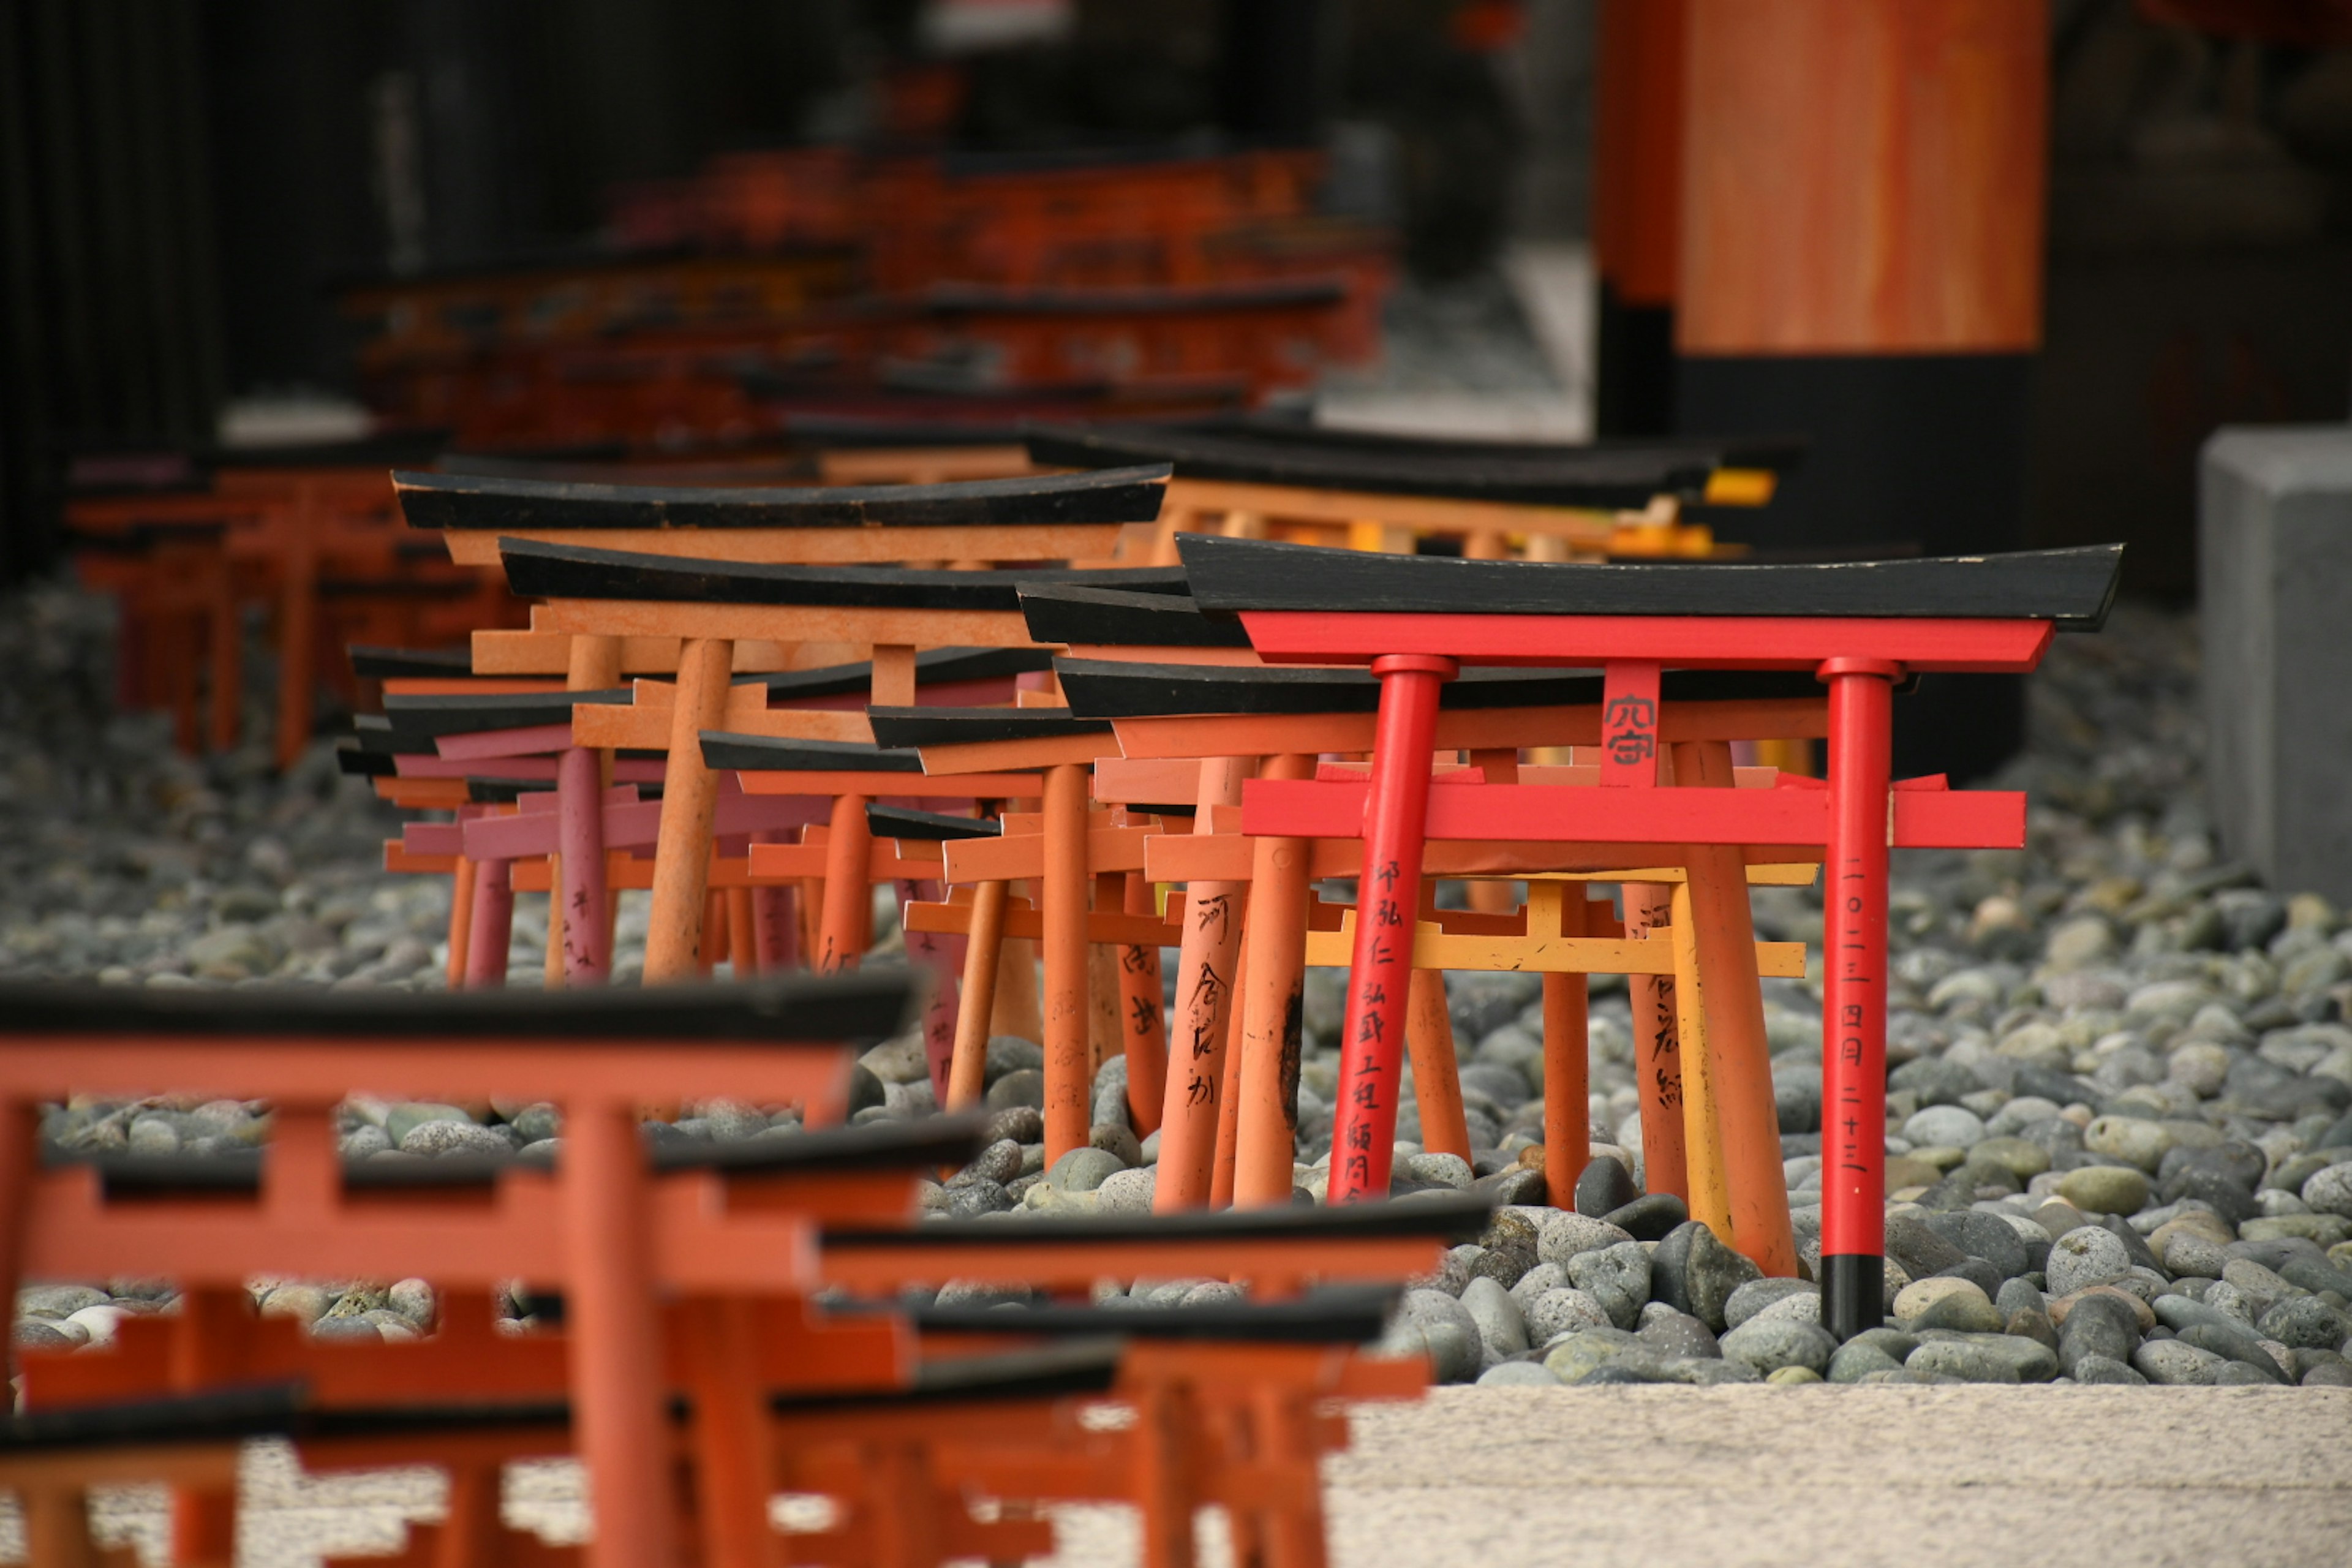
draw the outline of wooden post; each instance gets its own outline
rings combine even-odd
[[[240,1342],[241,1330],[256,1310],[243,1289],[196,1286],[184,1291],[180,1310],[188,1322],[188,1331],[174,1337],[169,1352],[171,1383],[178,1392],[194,1393],[218,1386],[236,1375],[232,1347]],[[175,1486],[172,1499],[172,1562],[188,1568],[235,1568],[236,1499],[233,1491]]]
[[[1139,1135],[1149,1135],[1161,1125],[1167,1066],[1167,1047],[1161,952],[1157,945],[1125,944],[1118,949],[1122,1028],[1128,1062],[1128,1094],[1130,1117]],[[1140,870],[1126,873],[1122,908],[1126,913],[1151,916],[1159,913],[1154,885]]]
[[[1223,1070],[1216,1095],[1218,1114],[1209,1186],[1209,1205],[1219,1209],[1232,1205],[1238,1157],[1239,1116],[1242,1056],[1240,1048],[1241,1010],[1237,1004],[1228,1007],[1225,1019],[1226,1037],[1220,1057]],[[1250,967],[1247,940],[1250,925],[1244,921],[1243,946],[1235,960],[1235,988],[1237,995],[1247,991]]]
[[[920,1025],[924,1036],[927,1067],[936,1102],[944,1106],[948,1099],[956,1037],[961,1016],[959,988],[970,942],[965,934],[907,931],[902,928],[902,938],[910,967],[929,979]],[[945,884],[934,881],[900,879],[894,883],[902,920],[909,904],[934,901],[945,896]]]
[[[596,984],[610,979],[611,942],[603,826],[603,787],[597,752],[574,746],[557,758],[559,853],[557,890],[551,898],[551,942],[561,942],[568,984]]]
[[[1841,547],[1888,537],[1887,496],[1902,495],[1901,535],[1934,556],[2016,549],[2027,507],[2029,411],[2042,327],[2052,38],[2049,0],[1918,0],[1857,6],[1842,0],[1682,0],[1688,12],[1674,375],[1677,428],[1717,436],[1807,430],[1811,455],[1772,502],[1777,542]],[[1904,772],[1988,772],[2022,740],[2023,689],[2016,679],[1957,674],[1928,682],[1904,705]]]
[[[565,1107],[565,1160],[559,1177],[571,1264],[566,1278],[578,1449],[587,1473],[594,1528],[585,1556],[590,1568],[628,1568],[676,1563],[675,1516],[668,1490],[671,1461],[658,1312],[653,1288],[646,1156],[633,1105],[583,1101]]]
[[[1468,1162],[1472,1154],[1459,1082],[1459,1068],[1442,971],[1415,969],[1411,975],[1407,1014],[1407,1044],[1412,1068],[1424,1150],[1431,1152],[1453,1153]]]
[[[1547,973],[1542,979],[1545,1126],[1545,1167],[1548,1201],[1556,1208],[1574,1208],[1574,1187],[1590,1158],[1590,1094],[1588,979],[1581,974]],[[1528,916],[1529,932],[1556,930],[1563,937],[1584,935],[1587,899],[1581,884],[1549,882],[1531,884]]]
[[[955,1042],[944,1109],[951,1111],[965,1110],[980,1103],[984,1092],[985,1055],[998,979],[998,969],[1008,885],[1001,880],[979,883],[974,891],[972,920],[968,931],[964,969],[959,998]]]
[[[1798,1261],[1789,1214],[1747,879],[1741,854],[1735,847],[1688,846],[1685,883],[1707,1018],[1709,1070],[1717,1094],[1717,1121],[1728,1186],[1729,1240],[1769,1276],[1793,1277]],[[1731,788],[1734,781],[1727,742],[1681,742],[1673,747],[1675,775],[1681,786]]]
[[[1122,1018],[1122,986],[1118,964],[1119,952],[1108,944],[1090,943],[1087,960],[1087,1036],[1090,1076],[1097,1073],[1113,1056],[1124,1055],[1125,1040]],[[1097,873],[1091,879],[1094,908],[1108,910],[1124,909],[1124,875]]]
[[[1455,660],[1440,656],[1392,655],[1375,659],[1371,669],[1382,681],[1365,830],[1364,866],[1342,1040],[1343,1064],[1328,1194],[1334,1203],[1387,1196],[1410,991],[1412,920],[1417,910],[1439,687],[1457,671]]]
[[[868,873],[872,840],[866,819],[867,796],[846,795],[835,798],[827,832],[821,928],[815,969],[824,973],[856,967],[871,943],[873,897]]]
[[[1888,813],[1891,693],[1900,668],[1858,660],[1835,660],[1822,668],[1830,688],[1832,820],[1825,880],[1824,1058],[1822,1290],[1824,1325],[1842,1341],[1883,1321]]]
[[[1684,1089],[1674,976],[1643,975],[1630,978],[1629,994],[1639,1100],[1644,1191],[1654,1194],[1670,1194],[1689,1202],[1689,1186],[1685,1152]],[[1669,925],[1673,905],[1672,887],[1657,884],[1624,884],[1622,889],[1626,936],[1643,937]]]
[[[691,1429],[699,1532],[704,1562],[715,1568],[774,1568],[784,1561],[783,1542],[770,1524],[768,1505],[776,1479],[775,1434],[766,1408],[766,1387],[746,1372],[763,1363],[754,1300],[741,1297],[699,1299],[683,1304],[694,1326],[681,1340],[693,1412]]]
[[[1048,1165],[1088,1140],[1091,1082],[1088,1035],[1088,895],[1087,767],[1065,763],[1046,769],[1043,801],[1044,870],[1038,900],[1044,932],[1044,1021],[1045,1156]]]
[[[644,977],[648,985],[697,979],[718,776],[703,764],[699,731],[720,725],[731,668],[731,642],[695,637],[682,646],[656,844],[653,895]]]
[[[451,906],[447,930],[448,950],[445,978],[446,989],[454,990],[463,987],[468,961],[475,885],[478,873],[472,858],[459,855],[452,882]]]
[[[1210,1197],[1227,1019],[1235,980],[1246,884],[1199,881],[1188,884],[1160,1133],[1155,1210],[1165,1214],[1202,1206]],[[1200,766],[1194,833],[1211,834],[1213,808],[1238,805],[1247,765],[1242,758],[1203,759]]]
[[[514,896],[509,860],[492,859],[477,862],[473,891],[473,908],[469,921],[465,982],[467,988],[484,988],[503,984],[507,975]]]
[[[751,978],[759,970],[759,952],[751,887],[734,887],[726,889],[728,945],[729,960],[733,978],[740,980]]]
[[[550,991],[562,988],[566,979],[566,968],[563,952],[564,915],[562,892],[562,856],[560,850],[549,856],[550,890],[547,896],[546,926],[542,969],[542,988]]]
[[[602,796],[611,779],[611,753],[574,747],[559,756],[557,783],[560,851],[557,876],[551,882],[550,942],[562,941],[566,981],[575,984],[603,984],[610,977],[612,936],[603,829]],[[575,635],[568,649],[567,690],[581,691],[608,689],[621,682],[622,638]]]
[[[1297,1101],[1302,1037],[1304,957],[1311,841],[1300,837],[1262,837],[1252,840],[1251,914],[1247,930],[1246,983],[1240,994],[1238,1062],[1233,1199],[1235,1206],[1276,1206],[1290,1202],[1296,1149]],[[1317,759],[1304,754],[1271,758],[1261,775],[1275,780],[1312,778]]]
[[[1673,885],[1671,899],[1671,932],[1676,973],[1674,993],[1682,1070],[1684,1136],[1690,1217],[1706,1225],[1727,1245],[1735,1244],[1717,1107],[1718,1089],[1711,1041],[1713,1000],[1705,991],[1706,970],[1701,963],[1687,881]]]

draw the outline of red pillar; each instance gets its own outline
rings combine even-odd
[[[1419,901],[1432,754],[1441,686],[1458,671],[1456,661],[1441,656],[1393,655],[1376,659],[1371,668],[1382,682],[1364,832],[1364,857],[1342,1040],[1342,1067],[1328,1192],[1332,1203],[1386,1197],[1389,1188],[1412,973],[1413,925]]]
[[[1833,659],[1821,668],[1829,689],[1831,819],[1825,880],[1823,1201],[1822,1288],[1824,1326],[1841,1341],[1883,1322],[1888,855],[1892,686],[1901,668],[1877,660]]]

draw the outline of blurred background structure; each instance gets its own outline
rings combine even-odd
[[[2195,453],[2221,424],[2344,420],[2352,402],[2352,5],[2330,0],[398,0],[360,8],[266,0],[0,0],[0,574],[21,576],[59,558],[68,497],[165,481],[290,443],[401,437],[439,449],[605,460],[771,452],[824,422],[1212,415],[1276,405],[1359,426],[1521,439],[1801,434],[1810,448],[1769,510],[1717,520],[1719,538],[1777,547],[1972,549],[2126,539],[2135,590],[2178,597],[2194,589]]]

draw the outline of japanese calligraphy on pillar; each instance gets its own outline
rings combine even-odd
[[[1883,1145],[1885,1128],[1869,1126],[1858,1112],[1863,1103],[1860,1073],[1865,1060],[1865,1038],[1882,994],[1879,968],[1883,962],[1883,945],[1871,940],[1865,922],[1869,873],[1857,858],[1847,858],[1840,866],[1834,901],[1836,955],[1832,994],[1837,1062],[1844,1069],[1835,1110],[1833,1167],[1842,1172],[1862,1174],[1874,1168],[1872,1157]]]
[[[1653,661],[1612,661],[1607,667],[1601,731],[1601,782],[1604,785],[1634,786],[1655,784],[1659,749],[1659,696],[1661,675],[1659,665]]]

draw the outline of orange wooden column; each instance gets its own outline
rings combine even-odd
[[[1652,1194],[1670,1194],[1689,1202],[1690,1192],[1685,1151],[1684,1090],[1674,979],[1671,975],[1630,976],[1629,987],[1639,1100],[1644,1190]],[[1673,900],[1670,885],[1626,884],[1622,889],[1626,936],[1643,936],[1669,924]]]
[[[1238,1207],[1287,1205],[1293,1187],[1306,930],[1311,840],[1264,836],[1252,841],[1251,912],[1246,926],[1246,977],[1240,995],[1239,1058],[1234,1109],[1235,1162],[1232,1201]],[[1312,778],[1317,760],[1311,755],[1270,758],[1260,776],[1275,780]]]
[[[1772,500],[1772,542],[1832,548],[1907,542],[1934,556],[2017,549],[2022,541],[2032,359],[2041,340],[2051,36],[2046,0],[1682,0],[1687,9],[1673,380],[1677,429],[1716,437],[1801,432],[1810,450]],[[1930,682],[1905,704],[1895,742],[1897,774],[1986,772],[2022,741],[2022,686],[2013,678],[1950,676]]]
[[[1188,884],[1174,1014],[1171,1021],[1155,1211],[1173,1212],[1203,1206],[1210,1201],[1223,1085],[1227,1022],[1236,983],[1246,883],[1201,881]],[[1212,833],[1214,808],[1236,806],[1249,765],[1243,758],[1205,758],[1200,766],[1194,833]]]
[[[1049,1164],[1088,1141],[1092,1083],[1089,1015],[1087,915],[1089,909],[1087,767],[1062,763],[1046,769],[1042,805],[1045,860],[1038,900],[1043,926],[1045,1159]]]
[[[1713,1092],[1731,1235],[1723,1237],[1772,1276],[1793,1276],[1797,1259],[1789,1211],[1747,879],[1738,849],[1722,846],[1687,846],[1684,850],[1687,879],[1675,913],[1688,912],[1687,938],[1694,945],[1699,996],[1692,1000],[1705,1017],[1706,1069]],[[1727,742],[1676,742],[1673,759],[1677,786],[1732,788],[1733,775]],[[1694,1218],[1703,1216],[1694,1193]]]
[[[2044,0],[1687,0],[1688,14],[1676,337],[1684,356],[2027,353],[2040,342],[2049,25]]]
[[[1547,1199],[1555,1208],[1574,1208],[1574,1185],[1590,1159],[1590,1084],[1589,983],[1585,975],[1546,973],[1542,978],[1545,1131],[1544,1146]],[[1586,933],[1586,898],[1581,884],[1561,889],[1557,920],[1559,933],[1566,938]],[[1535,929],[1536,909],[1530,900],[1530,930]]]
[[[648,984],[697,979],[718,776],[701,762],[700,731],[720,727],[731,670],[732,643],[722,639],[689,638],[681,651],[656,844],[651,917],[643,976]]]

